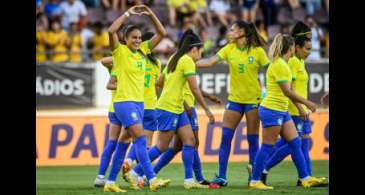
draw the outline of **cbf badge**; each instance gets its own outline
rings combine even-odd
[[[177,125],[178,119],[176,117],[173,122],[173,127],[176,127]]]
[[[134,111],[133,113],[132,111],[131,116],[135,122],[136,120],[137,122],[138,118],[137,115]]]
[[[249,56],[248,60],[250,64],[252,64],[254,60],[253,56]]]

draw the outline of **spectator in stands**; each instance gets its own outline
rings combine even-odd
[[[171,56],[172,53],[175,49],[175,43],[174,43],[169,35],[166,35],[161,41],[155,48],[155,52],[164,55],[166,57]]]
[[[228,24],[229,24],[227,20],[230,8],[230,5],[228,1],[226,0],[212,0],[210,6],[210,10],[217,16],[220,23],[224,26],[228,26]]]
[[[291,8],[294,9],[301,7],[300,2],[299,4],[299,0],[288,0],[288,2]]]
[[[246,22],[253,23],[256,21],[256,14],[258,7],[258,1],[256,0],[240,0],[241,12],[241,19]]]
[[[67,43],[69,38],[67,34],[62,28],[60,23],[58,19],[51,21],[51,31],[47,33],[46,43],[50,50],[50,57],[51,61],[56,63],[60,62],[64,62],[69,60],[69,57],[67,53]]]
[[[212,21],[211,17],[210,12],[207,6],[206,0],[191,0],[192,9],[194,13],[193,17],[194,23],[195,25],[200,26],[203,28],[207,28],[208,26],[212,25]],[[206,15],[207,19],[207,21],[206,22],[202,15]]]
[[[321,46],[320,46],[322,41],[325,41],[325,37],[323,32],[322,30],[317,24],[314,19],[310,16],[306,16],[305,21],[306,24],[311,28],[312,34],[312,51],[310,55],[309,55],[307,59],[310,60],[319,60],[321,57],[320,52]]]
[[[215,44],[213,40],[209,38],[208,33],[205,29],[201,29],[199,35],[201,39],[201,41],[205,44],[203,45],[204,51],[202,55],[202,57],[206,56],[210,56],[213,52],[213,51]]]
[[[262,10],[264,18],[264,25],[267,27],[271,25],[276,24],[277,12],[277,3],[276,5],[275,0],[261,0],[261,4],[260,6]]]
[[[78,63],[81,62],[82,59],[81,54],[82,41],[81,40],[81,33],[80,33],[78,24],[74,22],[73,21],[70,25],[70,29],[69,36],[70,37],[68,45],[69,45],[70,49],[70,61],[74,63]]]
[[[60,17],[61,11],[59,0],[49,0],[45,5],[45,13],[50,20],[52,20]]]
[[[265,26],[263,21],[261,20],[257,20],[255,24],[255,25],[257,28],[257,30],[260,35],[265,41],[266,43],[268,40],[268,34]]]
[[[69,27],[71,22],[77,22],[75,23],[85,24],[84,19],[87,14],[87,11],[85,6],[84,3],[79,0],[66,0],[68,1],[64,1],[60,4],[62,19],[62,25],[66,31]]]
[[[194,25],[192,18],[193,17],[185,16],[183,19],[183,23],[181,28],[177,33],[177,40],[181,40],[180,39],[186,30],[191,29],[195,30],[197,28]]]
[[[107,31],[103,28],[103,24],[100,22],[96,22],[94,25],[93,29],[94,33],[94,36],[90,45],[90,46],[92,49],[92,56],[93,60],[97,61],[104,57],[107,53],[106,50],[110,49],[109,48],[109,37]]]
[[[308,15],[313,16],[317,10],[319,10],[321,7],[321,0],[301,0],[301,2],[305,4],[305,7]]]
[[[44,29],[49,29],[49,21],[47,17],[44,13],[39,13],[36,17],[36,21],[39,22],[41,22],[44,27]]]
[[[226,36],[227,31],[227,27],[225,26],[221,26],[219,29],[219,33],[218,38],[217,38],[215,43],[216,49],[219,49],[226,45],[228,43],[227,34]]]
[[[44,11],[44,5],[42,1],[43,0],[36,0],[36,15],[40,14],[38,13],[43,13]]]
[[[176,23],[183,23],[184,18],[188,16],[192,16],[193,14],[193,8],[190,0],[167,0],[167,3],[169,7],[169,13],[170,25],[172,26],[176,26]]]
[[[44,62],[47,60],[46,53],[46,30],[44,25],[42,22],[38,21],[36,24],[36,62]]]

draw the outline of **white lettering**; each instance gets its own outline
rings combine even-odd
[[[323,86],[323,81],[321,75],[317,73],[312,73],[310,77],[310,92],[313,93],[318,93],[322,90]]]
[[[215,77],[215,94],[220,94],[222,90],[222,88],[226,86],[226,74],[222,73],[217,73]]]
[[[213,85],[214,85],[213,78],[213,74],[209,73],[207,74],[203,74],[202,77],[202,89],[208,93],[211,94],[214,92]]]

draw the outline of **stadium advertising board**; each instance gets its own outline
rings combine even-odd
[[[37,116],[36,123],[36,162],[37,166],[72,165],[98,165],[100,157],[108,137],[108,120],[106,116],[80,116]],[[208,124],[208,120],[203,113],[198,113],[199,121],[199,135],[200,141],[199,152],[202,162],[218,162],[218,152],[221,136],[221,129],[223,116],[223,112],[215,115],[217,122],[213,125]],[[313,128],[311,150],[311,156],[313,160],[329,160],[329,116],[327,112],[322,113],[315,113],[310,116],[313,122]],[[248,147],[246,137],[246,124],[244,119],[240,124],[235,133],[232,143],[230,162],[240,162],[248,160]],[[180,154],[172,162],[181,162]],[[156,136],[154,136],[154,143],[156,143]]]
[[[92,67],[77,67],[73,66],[71,67],[64,64],[40,64],[36,66],[36,104],[37,108],[55,107],[62,106],[93,106],[93,98],[94,94],[93,90],[94,78],[93,79],[94,72]]]
[[[229,88],[229,69],[227,64],[220,64],[206,69],[202,68],[198,69],[198,78],[199,84],[201,89],[212,95],[215,95],[219,97],[223,100],[227,100]],[[324,63],[306,63],[306,68],[309,75],[309,80],[308,93],[309,99],[319,104],[320,103],[320,99],[325,92],[328,92],[329,88],[329,66],[328,62]],[[259,79],[263,87],[264,85],[265,72],[261,71],[259,74]]]

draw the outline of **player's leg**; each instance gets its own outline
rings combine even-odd
[[[229,101],[226,106],[226,109],[224,113],[223,120],[222,136],[220,145],[219,154],[219,174],[213,179],[212,183],[222,186],[227,186],[227,183],[228,184],[226,175],[227,171],[228,161],[231,149],[231,145],[235,130],[238,125],[242,119],[243,113],[241,105],[233,102]]]
[[[200,184],[205,185],[210,185],[210,182],[204,178],[202,171],[202,166],[198,150],[199,144],[199,131],[197,130],[194,131],[194,128],[193,131],[196,140],[196,144],[195,148],[196,148],[194,155],[193,165],[193,169],[195,176],[196,179]]]
[[[154,169],[154,171],[157,175],[161,169],[171,162],[171,161],[175,156],[176,154],[182,150],[182,143],[180,138],[175,134],[172,143],[172,147],[170,147],[163,153],[159,159],[159,161],[155,164]]]
[[[257,105],[249,104],[245,105],[246,108],[245,111],[247,126],[247,136],[249,155],[249,163],[247,167],[248,173],[249,174],[248,181],[250,181],[251,175],[252,173],[252,169],[256,154],[259,148],[259,133],[260,121],[259,119]]]
[[[104,187],[105,183],[105,174],[107,170],[111,160],[112,155],[117,145],[117,140],[121,131],[121,125],[119,121],[116,118],[114,113],[109,113],[109,122],[110,120],[109,129],[109,135],[107,143],[101,156],[100,164],[97,177],[96,178],[94,182],[94,186],[97,187]]]

